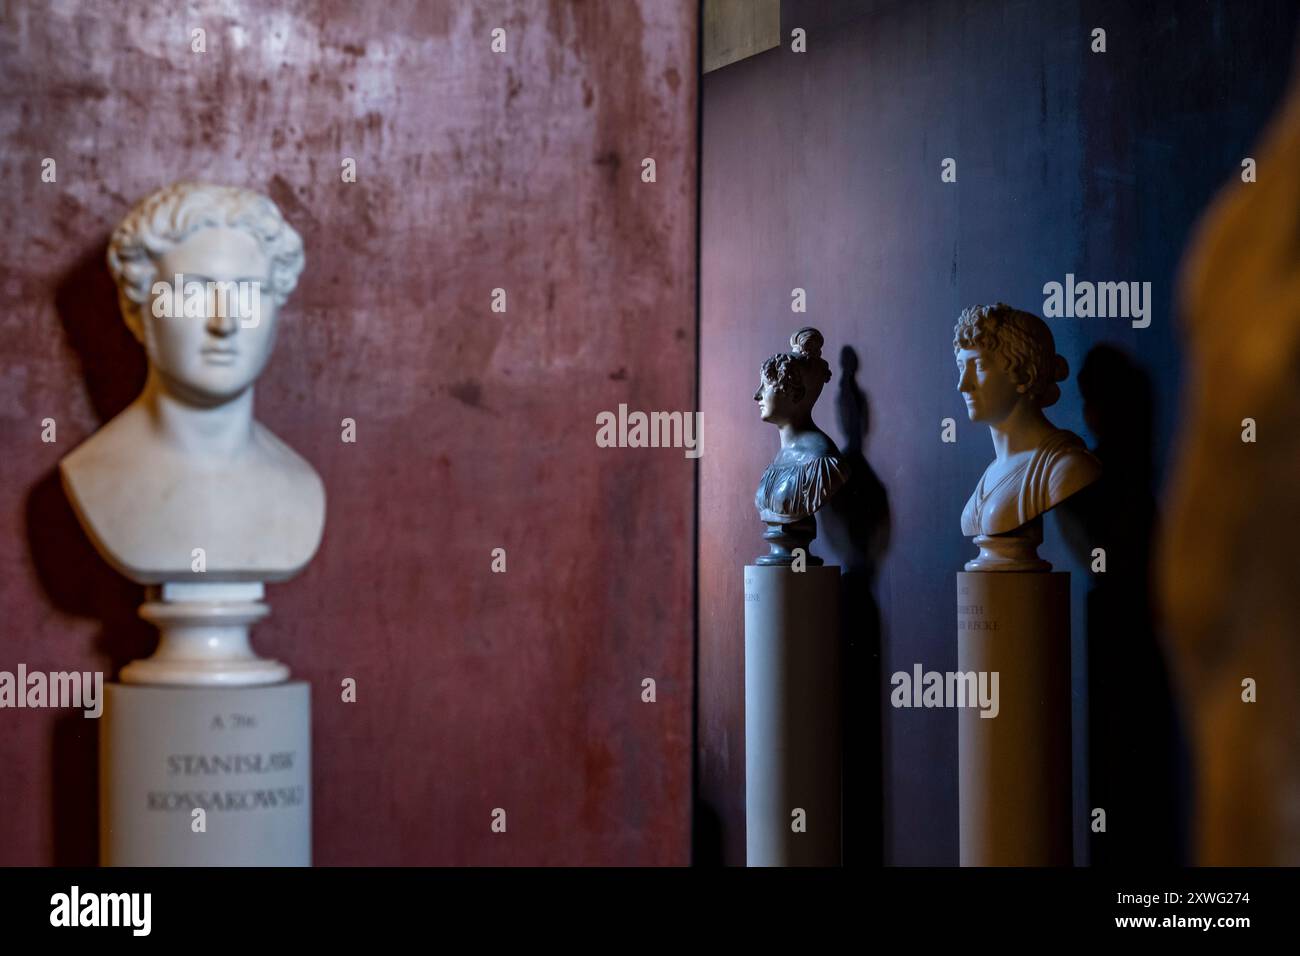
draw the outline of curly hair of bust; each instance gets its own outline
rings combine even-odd
[[[795,402],[801,402],[810,386],[820,393],[821,387],[832,378],[830,367],[820,356],[824,340],[820,332],[813,327],[804,327],[790,336],[790,352],[774,354],[762,364],[761,373],[763,380],[771,384],[777,391],[787,395]]]
[[[107,263],[118,287],[123,313],[134,314],[150,300],[157,273],[156,259],[204,227],[227,227],[242,230],[255,238],[269,261],[267,291],[282,303],[294,289],[304,265],[302,238],[284,218],[276,205],[268,197],[244,188],[188,182],[174,184],[155,191],[136,204],[113,233],[107,251]]]
[[[1061,397],[1058,383],[1068,376],[1068,362],[1056,353],[1054,339],[1046,323],[1036,316],[1001,303],[992,305],[971,306],[962,312],[954,329],[954,353],[963,349],[981,350],[999,355],[1006,371],[1018,385],[1026,385],[1026,394],[1041,407],[1049,407]]]

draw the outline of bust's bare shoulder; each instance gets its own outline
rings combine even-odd
[[[1075,494],[1095,482],[1101,477],[1102,469],[1100,461],[1082,445],[1082,441],[1073,436],[1075,440],[1059,449],[1053,457],[1048,478],[1050,502],[1054,505]]]
[[[195,460],[178,452],[150,433],[145,419],[123,413],[59,462],[64,489],[84,528],[105,558],[124,575],[143,584],[189,578],[191,547],[202,546],[207,556],[206,576],[213,580],[282,580],[295,574],[312,558],[321,540],[325,514],[324,484],[309,462],[256,421],[252,454],[235,459]]]
[[[324,495],[324,487],[319,475],[309,461],[262,424],[255,421],[254,426],[258,444],[264,464],[284,472],[294,484],[299,485],[305,490]]]
[[[59,461],[59,467],[66,480],[68,475],[86,471],[91,467],[107,462],[114,462],[135,457],[143,440],[144,420],[145,413],[139,406],[133,403],[98,429]]]

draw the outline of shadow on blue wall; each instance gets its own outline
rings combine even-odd
[[[1289,0],[1178,2],[933,2],[789,0],[781,4],[783,46],[707,75],[702,86],[701,261],[701,409],[716,431],[740,436],[728,458],[705,461],[700,484],[700,536],[706,543],[700,570],[701,652],[714,668],[735,669],[741,616],[733,581],[752,541],[752,504],[742,492],[765,451],[741,400],[758,361],[797,324],[817,325],[830,347],[853,346],[841,372],[841,400],[856,402],[854,387],[872,394],[871,443],[858,445],[878,481],[889,546],[876,552],[828,529],[826,557],[865,583],[846,588],[857,630],[846,635],[849,714],[845,816],[846,858],[947,866],[957,864],[957,730],[951,711],[892,710],[883,698],[889,674],[915,665],[949,671],[956,663],[954,574],[974,552],[959,531],[959,511],[992,453],[985,432],[965,423],[951,363],[951,329],[963,306],[998,300],[1042,315],[1045,283],[1066,279],[1151,282],[1153,303],[1145,326],[1118,318],[1048,318],[1060,352],[1080,374],[1083,402],[1067,383],[1053,423],[1081,434],[1115,472],[1091,504],[1118,519],[1052,514],[1040,554],[1072,575],[1075,863],[1183,859],[1189,787],[1147,586],[1150,544],[1179,412],[1182,365],[1174,295],[1177,270],[1192,228],[1220,185],[1237,175],[1286,88],[1298,6]],[[702,798],[721,810],[714,822],[729,849],[743,845],[743,775],[735,770],[737,681],[701,689]],[[1086,538],[1108,540],[1106,577],[1091,572]],[[808,314],[791,317],[791,289],[807,290]],[[807,30],[807,53],[791,53],[788,37],[795,26]],[[1090,810],[1108,809],[1108,833],[1090,833]],[[841,414],[839,443],[851,450],[858,429]],[[958,441],[944,445],[939,436],[945,419],[957,421]],[[1092,52],[1092,31],[1106,29],[1107,52]],[[955,159],[956,182],[940,179],[947,158]],[[871,835],[881,819],[880,854]]]

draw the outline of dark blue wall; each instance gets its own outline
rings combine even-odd
[[[1236,176],[1286,84],[1294,36],[1296,4],[1276,2],[976,2],[782,3],[783,46],[706,76],[703,87],[701,392],[707,440],[701,475],[700,858],[743,862],[743,652],[740,568],[760,552],[752,489],[776,447],[776,432],[758,421],[751,399],[759,363],[802,324],[821,328],[835,375],[820,403],[817,421],[843,445],[848,437],[836,415],[840,347],[855,349],[870,415],[863,451],[881,486],[869,498],[875,523],[889,529],[878,571],[824,521],[820,552],[857,571],[858,623],[849,660],[851,786],[845,814],[850,861],[953,865],[957,860],[956,718],[952,711],[878,709],[890,673],[919,663],[943,671],[956,666],[954,573],[974,551],[959,529],[959,511],[992,454],[987,430],[965,421],[950,346],[954,319],[966,305],[999,300],[1042,314],[1043,284],[1072,272],[1081,279],[1151,281],[1155,307],[1149,329],[1133,329],[1125,319],[1049,319],[1072,374],[1048,417],[1098,443],[1085,425],[1077,375],[1086,354],[1101,343],[1118,347],[1101,379],[1110,401],[1138,405],[1131,414],[1110,410],[1110,429],[1142,436],[1140,394],[1150,390],[1151,488],[1158,489],[1177,419],[1180,358],[1173,297],[1177,266],[1193,225],[1219,185]],[[1126,735],[1158,741],[1156,757],[1177,749],[1153,631],[1141,625],[1147,509],[1142,503],[1143,466],[1112,453],[1130,538],[1106,530],[1121,571],[1118,596],[1088,597],[1097,580],[1071,559],[1058,520],[1049,521],[1043,556],[1073,573],[1076,862],[1107,855],[1087,831],[1090,724],[1094,757],[1113,778],[1152,761]],[[1119,828],[1122,839],[1173,825],[1179,814],[1175,761],[1132,790],[1167,789]],[[791,288],[807,289],[808,314],[791,314]],[[808,53],[790,52],[790,30],[808,30]],[[957,419],[959,442],[940,442],[940,421]],[[939,180],[944,157],[957,159],[957,184]],[[1092,28],[1106,29],[1107,53],[1089,51]],[[1141,798],[1105,791],[1116,808]]]

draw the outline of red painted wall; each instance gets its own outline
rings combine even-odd
[[[694,402],[696,6],[692,2],[573,2],[193,3],[194,16],[125,0],[7,6],[0,19],[0,222],[0,284],[6,305],[0,321],[0,670],[115,669],[152,649],[152,630],[134,617],[141,591],[108,569],[87,544],[58,486],[55,463],[138,393],[144,359],[119,318],[103,255],[107,235],[135,199],[172,179],[199,178],[248,186],[270,194],[305,238],[308,263],[257,396],[258,418],[316,465],[328,491],[323,547],[301,578],[267,589],[273,616],[255,629],[255,645],[313,683],[315,858],[318,864],[675,864],[689,861],[693,462],[674,449],[597,449],[595,414],[618,407],[688,411]],[[92,863],[95,859],[95,723],[69,711],[0,710],[0,864]],[[492,808],[507,808],[508,833],[489,832]],[[358,703],[339,701],[342,678],[357,678]],[[490,573],[490,552],[507,548],[508,573]],[[491,29],[507,29],[507,53],[490,52]],[[489,311],[494,287],[507,289],[508,313]],[[342,418],[357,420],[357,444],[340,442]],[[39,440],[44,417],[57,419],[57,444]],[[57,160],[57,183],[41,183],[42,158]],[[657,679],[657,703],[641,702],[642,678]],[[656,158],[657,183],[640,181],[644,156]],[[357,160],[357,183],[341,182],[342,158]],[[192,28],[205,28],[207,53],[191,52]]]

